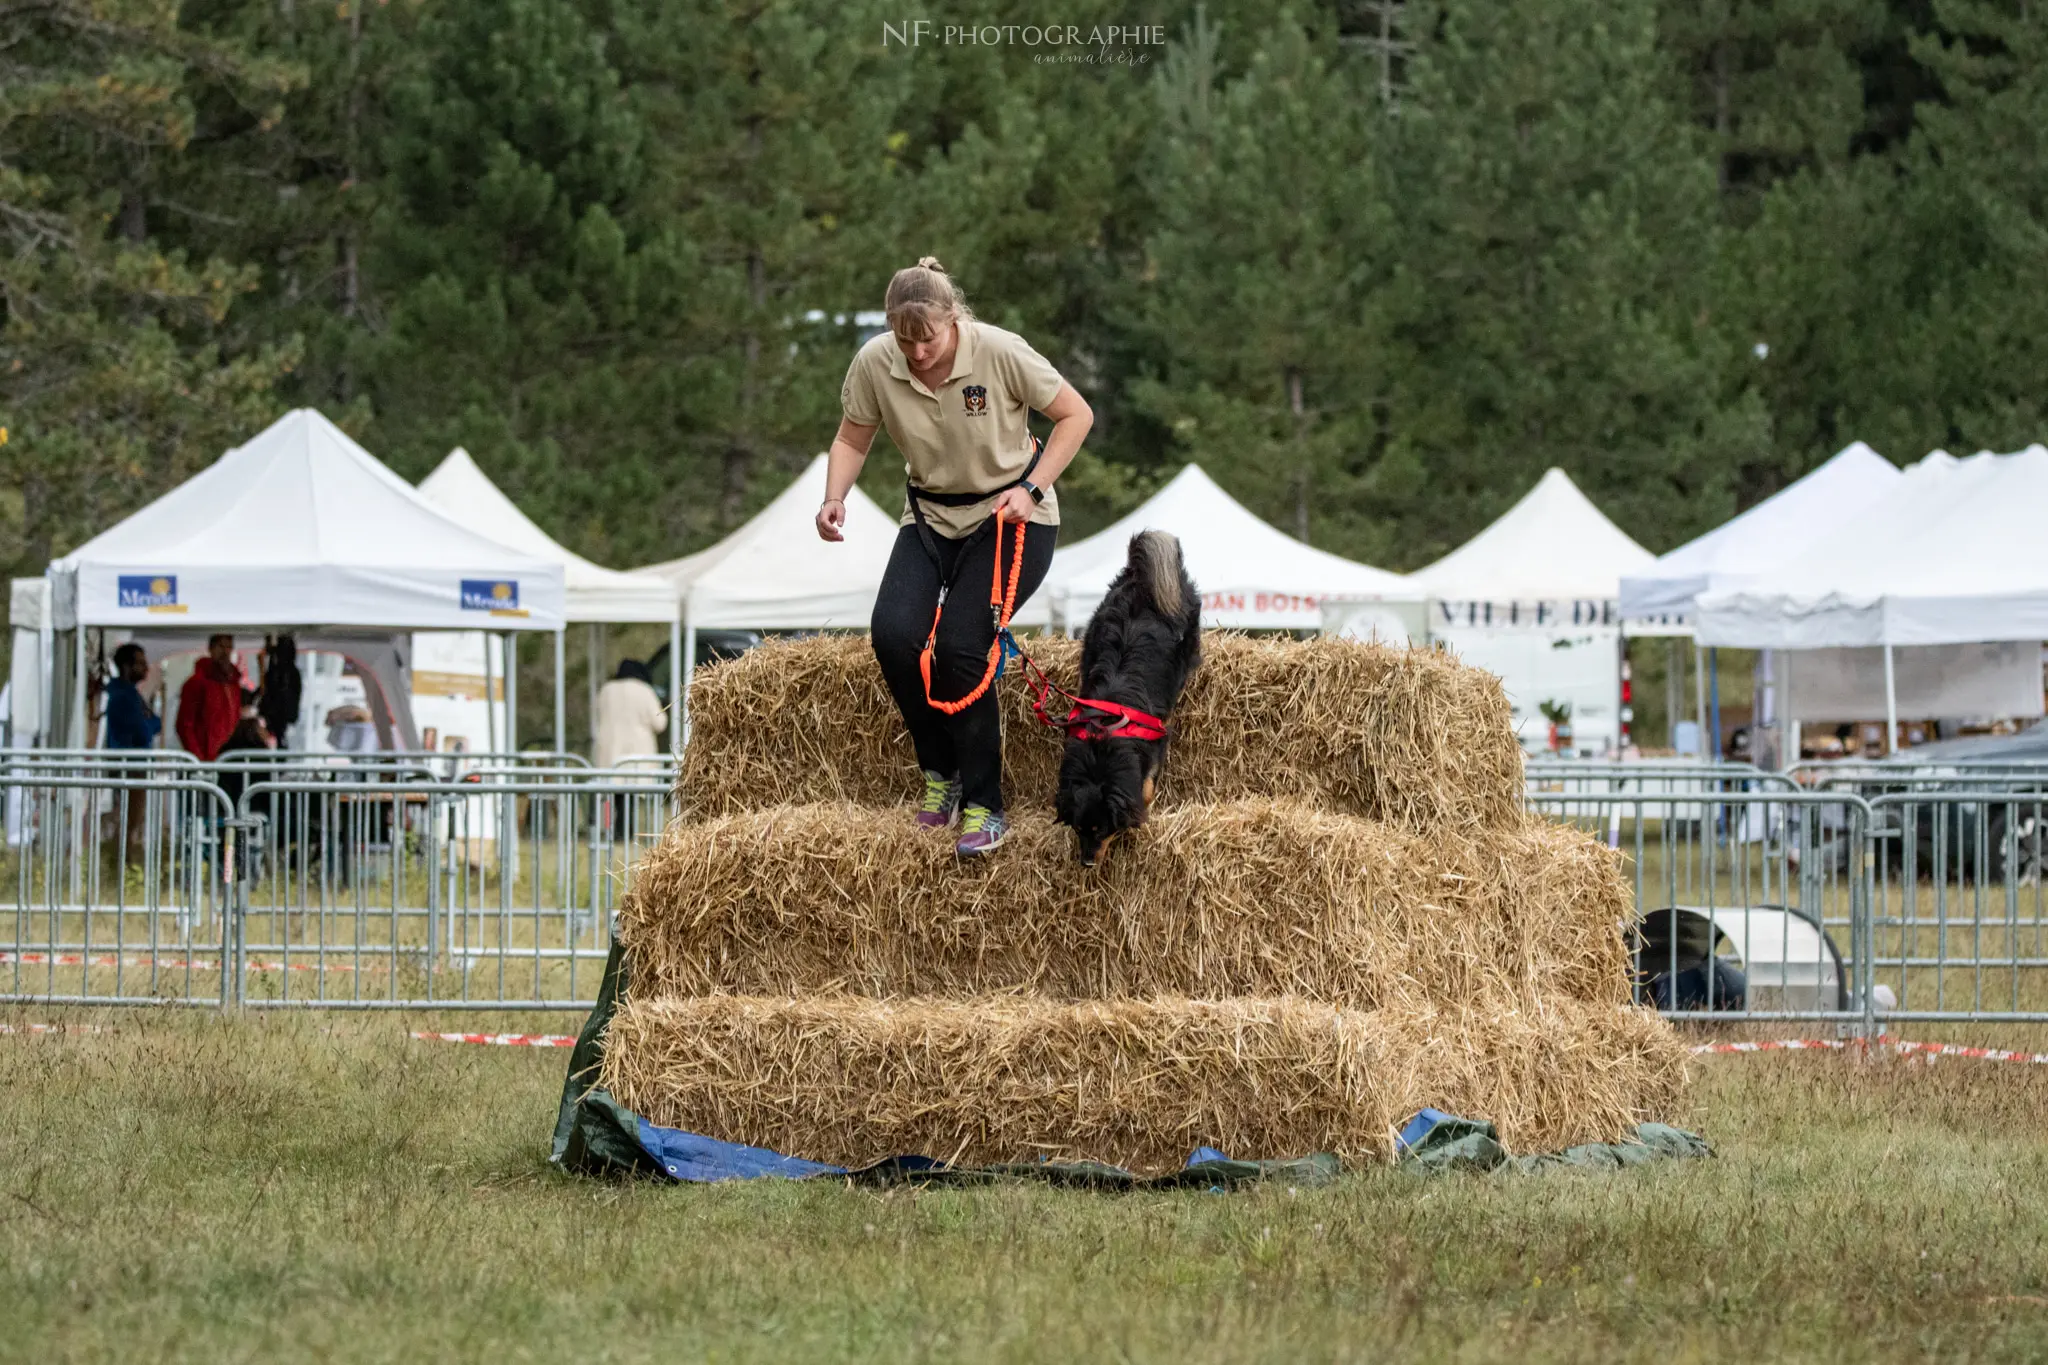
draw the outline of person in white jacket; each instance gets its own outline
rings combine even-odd
[[[623,758],[660,752],[658,736],[668,726],[668,714],[652,684],[647,666],[639,660],[627,659],[620,661],[615,676],[602,687],[597,698],[594,763],[600,769],[613,767]]]

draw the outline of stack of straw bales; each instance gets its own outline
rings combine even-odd
[[[973,1162],[1094,1158],[1149,1172],[1176,1166],[1205,1142],[1246,1157],[1386,1154],[1400,1122],[1426,1104],[1493,1119],[1510,1147],[1532,1149],[1618,1137],[1642,1119],[1668,1115],[1683,1081],[1682,1052],[1663,1023],[1630,1007],[1624,932],[1632,897],[1615,855],[1586,837],[1522,813],[1520,757],[1497,680],[1440,654],[1339,641],[1279,642],[1215,635],[1182,706],[1154,820],[1089,871],[1074,863],[1072,835],[1048,819],[1059,739],[1031,721],[1021,685],[1005,684],[1006,764],[1014,833],[997,855],[966,866],[908,819],[916,767],[864,638],[776,643],[702,673],[692,694],[693,733],[678,791],[683,816],[641,867],[621,917],[634,985],[609,1034],[603,1080],[623,1102],[662,1123],[843,1165],[913,1152]],[[1033,651],[1057,676],[1075,674],[1074,647],[1045,641]]]

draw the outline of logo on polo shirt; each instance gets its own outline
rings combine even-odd
[[[968,385],[962,390],[965,413],[971,416],[984,415],[987,411],[986,387],[979,385]]]

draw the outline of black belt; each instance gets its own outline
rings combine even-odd
[[[1043,443],[1034,436],[1034,449],[1026,467],[1016,479],[994,490],[974,493],[945,493],[922,489],[906,478],[906,491],[919,537],[934,566],[944,572],[935,537],[920,505],[925,501],[948,507],[971,506],[996,496],[1029,480],[1043,454]],[[942,586],[942,593],[951,586],[952,580],[967,557],[968,548],[989,532],[994,523],[992,515],[964,538],[953,572]]]

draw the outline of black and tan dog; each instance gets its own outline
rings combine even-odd
[[[1084,638],[1078,696],[1166,720],[1200,661],[1200,597],[1185,569],[1178,539],[1162,531],[1145,531],[1131,538],[1128,561],[1093,617]],[[1056,819],[1076,830],[1080,863],[1092,866],[1109,838],[1145,822],[1167,745],[1164,735],[1111,714],[1088,710],[1086,701],[1076,712],[1092,717],[1082,738],[1071,725],[1062,762],[1056,804]],[[1157,738],[1135,738],[1132,731]]]

